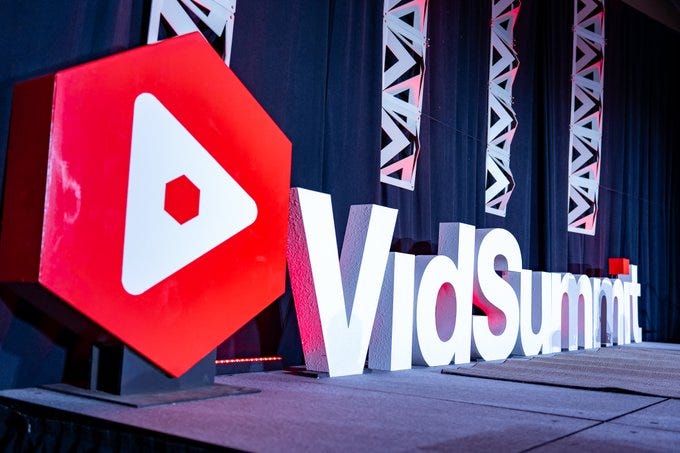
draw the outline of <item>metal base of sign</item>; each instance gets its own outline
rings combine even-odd
[[[321,378],[325,378],[329,377],[329,373],[325,372],[314,371],[308,370],[303,366],[292,366],[284,368],[284,372],[291,374],[299,376],[317,379]]]
[[[330,373],[326,372],[308,370],[305,366],[301,365],[302,366],[290,366],[283,368],[284,372],[295,375],[304,377],[315,378],[313,379],[328,378]],[[390,373],[390,371],[382,370],[376,370],[368,368],[364,368],[362,374],[385,373]]]
[[[91,390],[78,387],[67,384],[52,384],[41,386],[44,388],[62,393],[108,402],[136,408],[192,401],[245,394],[260,393],[259,389],[216,384],[184,390],[154,392],[152,393],[143,393],[127,395],[117,395],[96,390]]]
[[[45,385],[44,388],[64,393],[135,407],[165,404],[259,392],[259,389],[214,384],[216,371],[215,361],[216,351],[210,353],[199,362],[178,378],[171,377],[127,347],[121,344],[109,345],[96,344],[91,351],[89,385],[79,386],[65,383]]]
[[[95,390],[117,395],[129,395],[141,393],[151,393],[184,390],[205,386],[213,385],[215,376],[215,362],[216,352],[213,351],[178,378],[171,377],[127,347],[121,344],[113,345],[96,345],[92,347],[91,355],[89,385],[89,390]]]

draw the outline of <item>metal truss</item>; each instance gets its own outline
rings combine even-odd
[[[166,37],[194,32],[202,33],[229,66],[230,61],[236,5],[236,0],[152,0],[151,7],[147,43],[154,43]]]
[[[487,145],[485,195],[485,212],[491,214],[505,217],[507,205],[515,186],[515,182],[510,167],[510,153],[511,145],[517,126],[517,118],[512,107],[512,87],[519,64],[513,38],[514,28],[519,12],[520,0],[492,0],[491,38],[490,47]]]
[[[571,115],[570,126],[568,216],[568,231],[581,234],[594,235],[596,230],[600,171],[600,155],[602,127],[605,30],[604,13],[604,0],[574,0],[574,18]]]
[[[427,26],[428,0],[385,0],[384,5],[383,38],[382,114],[381,125],[382,129],[380,169],[380,178],[381,182],[414,191],[418,156],[420,152],[420,124],[427,41]]]

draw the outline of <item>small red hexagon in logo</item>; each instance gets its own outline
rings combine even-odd
[[[182,224],[198,216],[200,203],[200,189],[194,185],[187,176],[183,175],[165,184],[165,194],[164,209],[170,215],[180,224]]]
[[[59,72],[15,88],[6,171],[2,229],[0,239],[0,281],[11,282],[15,291],[45,309],[66,303],[173,376],[179,376],[283,293],[285,286],[285,254],[290,174],[291,143],[257,102],[199,33],[173,38]]]

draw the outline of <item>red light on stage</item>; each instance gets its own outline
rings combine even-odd
[[[630,263],[628,258],[609,258],[609,275],[629,275],[629,269]]]
[[[223,359],[216,360],[215,363],[217,365],[228,365],[232,364],[253,363],[268,362],[281,361],[283,357],[277,356],[273,356],[269,357],[263,357],[245,358]]]

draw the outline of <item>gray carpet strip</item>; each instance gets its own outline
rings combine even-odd
[[[602,390],[675,398],[680,398],[680,351],[674,350],[648,349],[637,347],[614,347],[576,351],[530,357],[510,358],[502,362],[478,362],[472,365],[447,367],[441,373],[457,375],[585,389]]]

